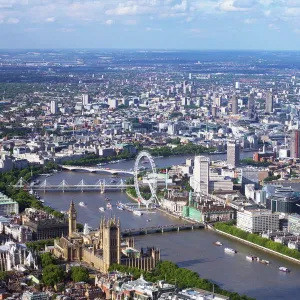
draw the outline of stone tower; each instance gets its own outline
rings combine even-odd
[[[69,237],[72,237],[72,235],[75,231],[76,233],[77,221],[77,214],[73,200],[72,200],[70,205],[68,213],[69,217]]]
[[[116,263],[120,264],[120,257],[121,253],[120,242],[120,224],[119,219],[117,222],[115,218],[103,222],[102,232],[103,240],[103,252],[104,268],[107,272],[108,268],[113,264]]]

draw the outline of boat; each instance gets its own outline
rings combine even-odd
[[[105,211],[104,207],[99,207],[99,211],[104,212]]]
[[[259,261],[259,258],[255,256],[249,255],[247,255],[246,258],[247,260],[252,261]]]
[[[226,248],[225,247],[224,252],[234,254],[238,252],[234,249],[230,248]]]
[[[260,261],[262,264],[266,264],[267,265],[271,263],[267,260],[262,260]]]
[[[86,206],[85,202],[79,202],[79,206],[83,207],[87,207]]]
[[[288,273],[291,271],[287,268],[285,267],[279,267],[279,271],[285,272]]]
[[[119,203],[117,205],[117,209],[122,210],[124,210],[123,204]]]
[[[220,241],[216,241],[214,244],[218,246],[222,246],[223,245]]]
[[[147,222],[151,222],[151,219],[147,219]]]
[[[141,216],[142,214],[142,212],[138,210],[134,210],[133,213],[133,214],[137,216]]]
[[[105,201],[109,201],[109,198],[107,197],[105,197]]]
[[[46,202],[42,199],[39,199],[39,202],[44,203]]]
[[[106,209],[112,209],[112,207],[111,203],[107,203],[106,207],[108,208]]]

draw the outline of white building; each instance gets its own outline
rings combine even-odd
[[[58,112],[58,105],[56,100],[52,100],[50,106],[50,110],[51,114],[57,114]]]
[[[238,228],[251,233],[260,233],[266,231],[274,231],[279,230],[279,214],[277,213],[273,213],[269,210],[265,209],[255,209],[253,210],[238,211],[237,214],[237,228]]]
[[[118,107],[118,100],[116,99],[110,99],[109,97],[108,102],[109,108],[110,108],[114,109]]]
[[[90,104],[90,96],[87,94],[82,94],[82,103],[84,106]]]
[[[209,170],[210,160],[208,157],[202,156],[197,156],[194,161],[194,165],[193,176],[191,176],[190,183],[191,187],[193,188],[195,192],[208,194],[209,178]]]
[[[235,82],[235,89],[240,89],[240,82]]]
[[[12,200],[12,199],[6,196],[5,194],[1,193],[0,194],[0,215],[11,215],[12,213],[17,214],[19,213],[19,207],[17,202]]]

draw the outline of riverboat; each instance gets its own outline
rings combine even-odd
[[[99,207],[99,211],[102,212],[106,211],[105,210],[104,207]]]
[[[141,216],[142,214],[142,212],[137,210],[135,210],[134,209],[133,214],[137,216]]]
[[[108,208],[106,209],[112,209],[112,207],[111,203],[107,203],[106,207]]]
[[[230,248],[225,248],[224,251],[225,253],[229,253],[234,254],[238,252],[234,249]]]
[[[87,207],[86,206],[85,202],[79,202],[79,206],[83,207]]]
[[[279,267],[279,271],[285,272],[288,273],[291,271],[287,268],[285,267]]]
[[[216,241],[214,244],[218,246],[222,246],[223,245],[220,241]]]
[[[263,264],[269,265],[271,263],[267,260],[261,260],[260,262]]]
[[[117,209],[122,210],[124,210],[124,207],[122,203],[117,203]]]
[[[259,261],[259,258],[255,256],[249,255],[247,255],[246,258],[247,260],[252,261]]]

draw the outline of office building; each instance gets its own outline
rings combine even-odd
[[[238,114],[238,99],[236,95],[234,94],[232,97],[232,107],[231,111],[232,109],[232,114]]]
[[[300,213],[300,198],[299,193],[295,191],[290,187],[284,187],[278,186],[280,187],[273,187],[273,191],[269,189],[269,194],[266,200],[266,207],[272,211],[273,212],[278,212],[286,214]]]
[[[56,100],[52,100],[50,106],[50,110],[51,114],[57,114],[58,112],[58,105]]]
[[[194,166],[193,175],[191,178],[191,185],[193,188],[195,192],[200,193],[200,192],[206,194],[208,193],[209,179],[209,170],[210,160],[208,157],[202,156],[196,156],[194,162]]]
[[[288,231],[294,235],[300,235],[300,215],[298,214],[292,214],[288,216]]]
[[[240,146],[238,142],[234,141],[228,141],[227,144],[227,161],[228,165],[229,165],[235,168],[235,167],[239,166],[240,158]]]
[[[19,207],[17,202],[8,197],[4,194],[0,192],[0,215],[2,216],[14,214],[18,214],[19,212]]]
[[[248,110],[247,114],[248,118],[253,119],[255,116],[255,100],[254,95],[255,94],[251,93],[248,98]]]
[[[189,80],[193,79],[192,78],[192,73],[189,73]]]
[[[82,103],[84,106],[90,104],[90,96],[87,94],[82,94]]]
[[[257,209],[253,210],[237,211],[237,228],[238,228],[251,233],[261,233],[265,231],[274,231],[279,230],[279,214],[277,213],[273,213],[269,210],[263,209]]]
[[[240,82],[235,82],[235,89],[240,89]]]
[[[291,133],[291,139],[290,152],[291,158],[300,158],[300,130],[298,129],[293,129]]]
[[[265,112],[268,113],[272,113],[273,111],[273,96],[271,92],[268,92],[266,96]]]

